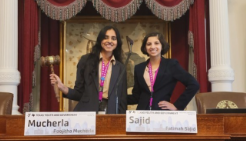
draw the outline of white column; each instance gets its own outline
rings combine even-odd
[[[228,5],[227,0],[211,0],[209,1],[210,23],[210,31],[211,53],[211,67],[208,74],[209,81],[212,83],[212,91],[232,91],[232,83],[234,79],[234,73],[230,65],[230,53],[229,40],[228,9]]]
[[[13,94],[14,94],[13,107],[12,113],[13,115],[20,114],[18,111],[19,107],[17,104],[17,87],[20,82],[20,74],[18,70],[17,71],[18,63],[18,0],[0,0],[0,91],[3,92],[9,92]]]

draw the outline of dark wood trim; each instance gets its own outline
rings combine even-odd
[[[239,115],[229,114],[224,115],[222,114],[205,114],[203,115],[197,115],[198,133],[196,134],[184,134],[176,133],[178,134],[170,133],[130,133],[125,131],[126,127],[125,120],[126,122],[125,115],[97,115],[96,120],[96,135],[90,136],[81,136],[75,135],[67,136],[24,136],[24,128],[25,116],[20,115],[12,116],[0,116],[0,140],[142,140],[140,141],[149,140],[181,140],[186,141],[190,140],[195,141],[203,140],[215,141],[232,140],[236,140],[240,139],[242,140],[246,140],[246,114],[237,114]]]

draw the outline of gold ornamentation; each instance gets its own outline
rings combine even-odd
[[[232,101],[227,100],[223,100],[219,102],[216,107],[218,109],[229,109],[238,108],[238,106]]]

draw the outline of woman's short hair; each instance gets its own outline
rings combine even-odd
[[[148,55],[146,48],[146,44],[149,37],[157,37],[159,40],[162,46],[161,55],[163,55],[168,52],[169,48],[170,48],[169,44],[165,41],[164,37],[161,33],[157,32],[152,32],[148,34],[144,37],[141,48],[142,53]]]

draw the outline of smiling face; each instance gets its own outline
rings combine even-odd
[[[109,53],[113,54],[112,53],[115,48],[116,48],[117,44],[117,39],[115,31],[112,29],[110,29],[106,31],[105,37],[101,42],[102,51],[108,54]]]
[[[146,50],[149,56],[152,57],[160,57],[161,55],[162,45],[159,40],[157,36],[151,36],[153,37],[149,37],[147,40],[146,45]]]

